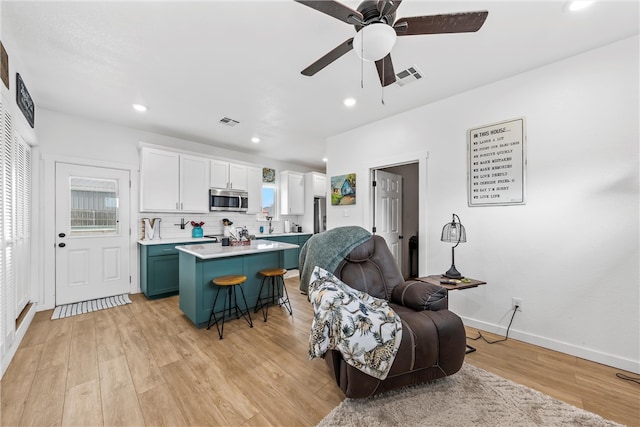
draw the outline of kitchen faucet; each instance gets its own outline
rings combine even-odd
[[[272,221],[273,217],[269,216],[266,217],[266,218],[269,222],[268,233],[271,234],[274,230],[272,226]]]
[[[180,229],[184,230],[185,228],[186,223],[185,222],[184,218],[181,218],[181,223],[179,224],[173,224],[176,226],[180,225]]]

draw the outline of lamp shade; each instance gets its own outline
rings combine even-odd
[[[353,40],[353,48],[360,59],[372,62],[379,60],[387,56],[391,51],[396,41],[396,32],[391,26],[383,23],[372,23],[362,28],[358,31]]]
[[[462,243],[466,242],[466,232],[464,226],[458,222],[452,222],[445,225],[442,230],[441,237],[441,241],[445,242],[454,243]]]

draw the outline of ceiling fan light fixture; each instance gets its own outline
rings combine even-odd
[[[391,51],[396,41],[397,36],[393,27],[383,23],[372,23],[362,28],[355,36],[353,40],[353,49],[359,58],[366,61],[373,62],[377,61],[387,56]]]

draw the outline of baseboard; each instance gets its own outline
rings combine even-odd
[[[32,321],[35,315],[36,311],[36,304],[32,304],[28,311],[25,315],[19,327],[15,332],[14,340],[11,346],[3,357],[1,366],[0,379],[2,378],[14,356]]]
[[[524,332],[511,328],[509,331],[509,337],[534,345],[563,353],[637,374],[640,374],[640,361],[636,361],[582,347],[551,339],[537,335]],[[472,319],[461,316],[465,325],[504,336],[506,333],[506,327]]]

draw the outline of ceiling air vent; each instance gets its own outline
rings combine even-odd
[[[240,123],[239,122],[230,118],[226,117],[224,117],[218,121],[220,123],[227,126],[232,127],[233,127]]]
[[[395,84],[399,86],[405,86],[422,78],[422,73],[416,68],[418,67],[413,66],[396,74],[397,78]]]

